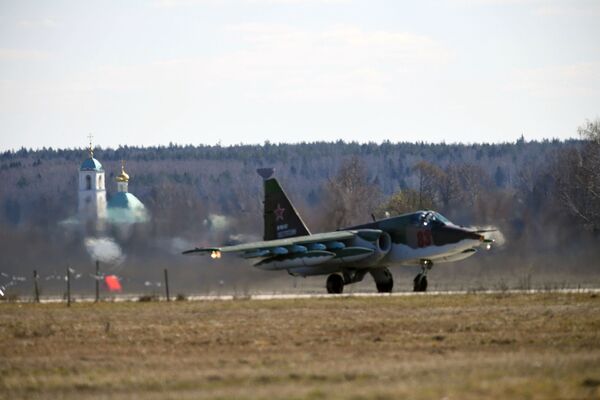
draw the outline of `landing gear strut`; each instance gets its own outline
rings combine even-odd
[[[338,274],[332,274],[328,276],[326,283],[327,292],[331,294],[340,294],[343,292],[344,282],[343,277]]]
[[[414,292],[426,292],[428,284],[427,279],[427,272],[432,268],[433,264],[430,260],[421,260],[421,271],[414,279]]]

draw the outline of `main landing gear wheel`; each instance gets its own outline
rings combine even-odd
[[[387,268],[383,268],[383,273],[386,277],[386,280],[378,282],[376,282],[376,287],[378,292],[381,293],[391,293],[393,288],[393,277],[391,273]]]
[[[380,293],[391,293],[393,288],[393,277],[391,273],[387,267],[379,268],[369,270],[376,284],[377,291]]]
[[[422,273],[419,273],[414,279],[414,292],[426,292],[428,283],[426,275]]]
[[[332,274],[330,275],[329,275],[326,282],[327,292],[331,294],[340,294],[343,292],[344,282],[342,276],[341,276],[337,274]]]

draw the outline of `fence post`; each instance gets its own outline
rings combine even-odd
[[[70,307],[71,303],[70,283],[70,269],[67,265],[66,271],[67,275],[66,274],[67,286],[67,306]]]
[[[40,302],[39,295],[38,278],[38,275],[37,270],[34,270],[33,272],[34,284],[34,300],[37,304],[38,303]]]
[[[165,285],[166,295],[167,301],[170,301],[169,287],[168,278],[168,272],[166,268],[164,270]]]
[[[99,262],[100,261],[96,260],[96,264],[95,281],[95,302],[99,302],[99,276],[100,278],[99,271]]]

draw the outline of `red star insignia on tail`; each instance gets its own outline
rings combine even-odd
[[[277,207],[274,211],[274,212],[276,216],[276,221],[281,220],[285,219],[284,218],[283,216],[285,209],[281,207],[279,203],[278,203]]]

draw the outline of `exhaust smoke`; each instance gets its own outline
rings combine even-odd
[[[113,266],[118,266],[124,262],[126,257],[123,253],[120,247],[112,238],[106,237],[95,238],[89,237],[84,240],[85,247],[91,258]]]

